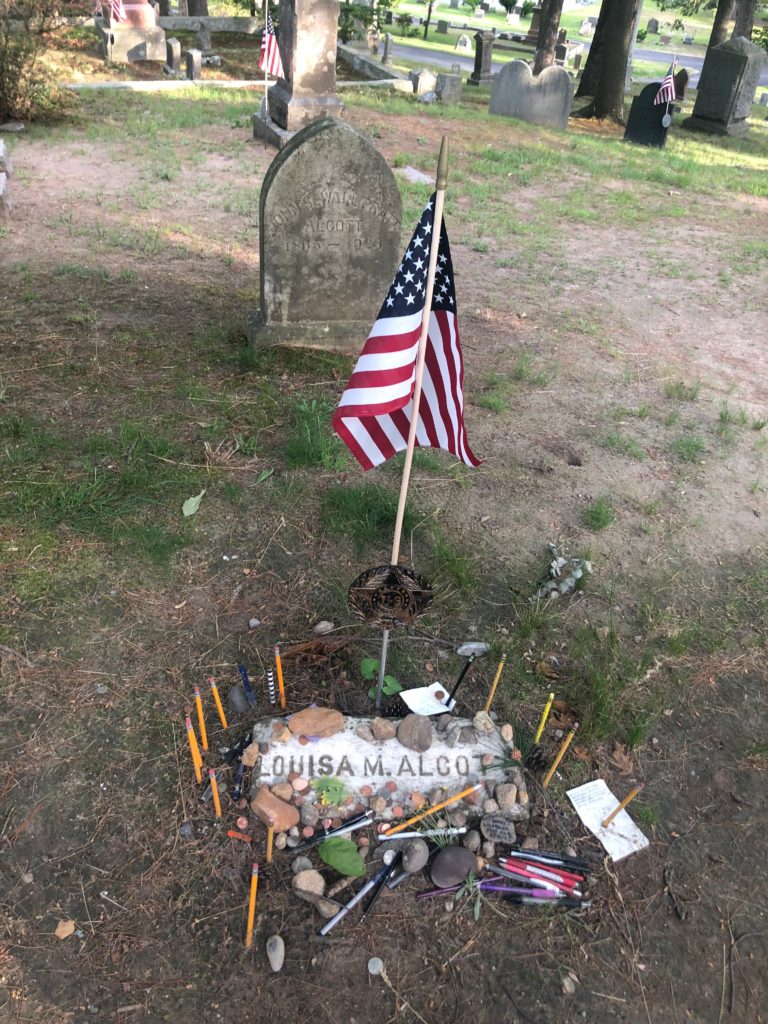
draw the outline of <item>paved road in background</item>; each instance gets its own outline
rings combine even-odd
[[[460,64],[463,72],[471,72],[474,67],[474,58],[458,54],[451,54],[413,45],[406,45],[393,41],[391,49],[395,56],[414,61],[422,61],[426,64],[449,68],[454,63]],[[703,56],[688,55],[683,52],[678,54],[678,65],[687,68],[691,74],[690,87],[695,88],[698,83],[698,79],[704,60]],[[633,51],[635,59],[639,61],[656,61],[663,65],[671,61],[670,53],[637,48]],[[500,53],[498,59],[493,59],[492,64],[493,70],[498,70],[511,59],[511,55]],[[768,86],[768,65],[762,72],[759,82],[760,86]],[[589,43],[584,42],[585,49],[589,49]],[[659,78],[664,76],[660,73]]]

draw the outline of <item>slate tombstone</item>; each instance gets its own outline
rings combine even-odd
[[[448,34],[449,28],[449,23],[443,20],[439,20],[437,26],[437,33],[442,35]]]
[[[647,23],[646,32],[649,34],[659,34],[659,24],[658,19],[654,18],[650,18]]]
[[[178,74],[181,69],[181,45],[179,40],[175,38],[168,38],[166,41],[166,64],[163,70],[170,74]]]
[[[393,277],[399,259],[402,211],[399,187],[386,161],[363,135],[344,122],[330,118],[315,122],[293,136],[269,167],[261,191],[259,216],[261,309],[248,315],[248,339],[257,347],[278,344],[331,349],[357,355],[369,331]]]
[[[661,148],[665,147],[669,124],[663,124],[668,106],[664,103],[656,105],[654,102],[660,88],[661,82],[656,82],[645,86],[639,95],[634,98],[630,110],[624,135],[624,141],[655,148]]]
[[[554,65],[546,68],[537,76],[532,75],[530,67],[525,61],[515,60],[505,65],[493,81],[489,110],[491,114],[510,117],[561,130],[567,129],[573,94],[573,88],[570,76],[564,67]]]
[[[475,42],[475,62],[473,71],[468,80],[469,84],[477,86],[491,82],[493,78],[492,67],[492,53],[495,37],[494,31],[479,31],[474,34]]]
[[[462,91],[462,79],[460,73],[438,73],[436,82],[435,89],[439,101],[444,104],[460,102]]]
[[[684,128],[715,134],[741,137],[746,134],[748,127],[747,122],[766,57],[766,52],[743,37],[735,37],[716,47],[711,47],[707,52],[699,81],[697,95],[692,116],[686,119],[683,124]]]
[[[413,86],[413,91],[417,97],[421,97],[431,92],[435,92],[436,80],[436,76],[434,72],[426,69],[422,69],[419,71],[410,71],[409,78]]]
[[[185,52],[186,66],[186,78],[193,81],[197,81],[201,78],[202,54],[199,49],[191,49]]]

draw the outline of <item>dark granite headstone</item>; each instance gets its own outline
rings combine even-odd
[[[537,4],[534,8],[532,14],[532,19],[526,36],[524,42],[530,45],[537,45],[541,19],[542,7]]]
[[[443,20],[439,20],[437,26],[437,33],[444,35],[448,33],[449,29],[449,23]]]
[[[656,105],[654,101],[661,86],[660,81],[646,85],[639,95],[633,99],[624,135],[624,141],[655,148],[664,148],[666,141],[668,129],[662,122],[667,112],[667,105],[664,103]]]
[[[766,52],[745,38],[737,37],[707,51],[699,82],[693,113],[684,123],[685,128],[715,134],[734,136],[744,136],[748,128],[747,121],[755,95],[758,83],[766,58]]]
[[[646,32],[649,34],[658,34],[659,30],[659,23],[658,19],[654,18],[650,18],[647,23]]]
[[[186,78],[195,81],[199,80],[201,76],[202,54],[200,50],[196,49],[191,49],[185,52],[186,64]]]
[[[492,70],[492,53],[495,36],[493,31],[479,31],[474,34],[475,42],[475,62],[473,72],[468,80],[469,84],[477,86],[491,82],[493,77]]]
[[[344,122],[327,117],[298,132],[279,153],[268,169],[261,191],[259,215],[261,310],[248,319],[248,338],[258,347],[277,343],[358,353],[383,301],[399,259],[402,212],[399,188],[389,165],[363,134]]]
[[[174,38],[166,38],[166,63],[165,68],[168,73],[178,74],[181,69],[181,45],[178,39]]]

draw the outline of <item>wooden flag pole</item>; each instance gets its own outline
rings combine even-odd
[[[443,136],[439,153],[436,180],[436,194],[430,254],[420,337],[416,366],[411,416],[397,511],[390,564],[398,566],[403,521],[411,472],[417,429],[428,334],[431,315],[434,284],[442,224],[444,202],[448,170],[448,146],[447,137]],[[389,640],[389,630],[385,628],[383,635],[376,695],[376,709],[380,708]]]
[[[269,83],[268,82],[268,69],[265,61],[264,74],[264,110],[265,126],[269,121],[268,94]],[[269,13],[269,0],[264,0],[264,33],[262,37],[262,48],[264,48],[266,41],[267,24]],[[264,143],[265,151],[267,147],[267,133],[265,128]]]

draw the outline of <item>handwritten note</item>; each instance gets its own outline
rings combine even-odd
[[[635,824],[626,810],[622,810],[605,829],[601,823],[618,805],[620,801],[612,794],[604,780],[597,779],[584,785],[568,791],[567,795],[584,825],[597,837],[614,862],[618,861],[648,846],[650,842]]]

